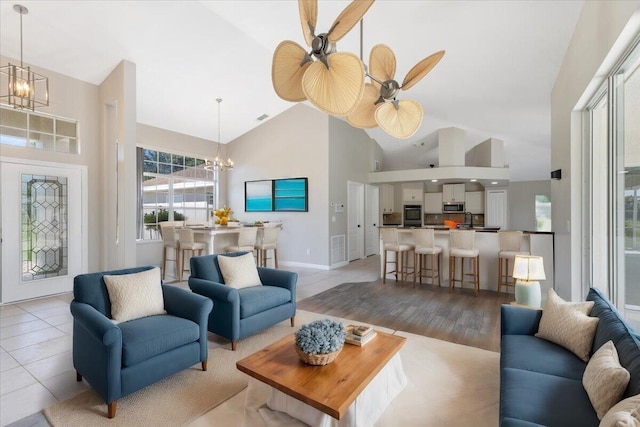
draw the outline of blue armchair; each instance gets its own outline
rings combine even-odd
[[[232,350],[236,351],[237,341],[247,336],[254,334],[286,319],[290,319],[292,328],[295,324],[296,302],[296,291],[297,273],[261,267],[257,268],[263,286],[258,286],[236,289],[225,285],[217,259],[217,254],[191,258],[191,275],[188,282],[189,286],[193,292],[208,297],[214,301],[214,306],[209,316],[208,331],[231,340]],[[245,254],[246,252],[225,253],[225,256],[237,256]]]
[[[212,307],[211,300],[176,287],[162,285],[166,315],[149,316],[117,324],[111,321],[111,304],[103,276],[137,273],[154,267],[142,267],[80,275],[74,278],[74,298],[70,306],[73,317],[73,362],[78,382],[84,377],[105,401],[108,407],[107,416],[112,419],[116,413],[117,400],[146,386],[200,362],[203,370],[207,370],[207,320]]]

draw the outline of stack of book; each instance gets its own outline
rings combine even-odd
[[[375,330],[371,326],[359,325],[348,325],[345,329],[346,335],[345,342],[352,345],[363,346],[374,338],[375,338],[376,334]]]

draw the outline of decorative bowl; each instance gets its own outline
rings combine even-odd
[[[300,359],[304,362],[310,365],[321,366],[326,365],[334,361],[340,353],[342,351],[342,347],[336,351],[330,353],[322,354],[316,354],[312,355],[305,353],[299,348],[296,345],[296,351]]]

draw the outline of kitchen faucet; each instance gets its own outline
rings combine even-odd
[[[467,223],[466,221],[467,215],[468,214],[470,218],[469,226],[472,228],[473,228],[473,214],[470,212],[468,211],[464,213],[464,222]]]

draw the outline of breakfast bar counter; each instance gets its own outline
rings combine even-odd
[[[218,225],[214,226],[208,226],[190,227],[194,232],[194,241],[206,243],[208,254],[223,253],[225,247],[237,244],[238,234],[243,227],[250,227],[252,226],[234,225],[221,226]],[[261,240],[261,230],[268,226],[283,228],[281,223],[268,224],[258,227],[258,240]]]
[[[499,243],[497,229],[492,229],[475,228],[475,245],[479,250],[480,289],[497,291],[498,275],[498,261]],[[548,289],[554,287],[554,234],[550,232],[539,232],[523,231],[521,251],[529,251],[531,255],[542,256],[547,280],[540,282],[543,298],[545,297]],[[441,273],[441,282],[443,286],[448,286],[450,241],[449,240],[449,228],[441,227],[434,227],[435,245],[443,248],[443,257]],[[413,244],[412,228],[391,227],[384,228],[397,228],[399,232],[400,242]],[[383,267],[382,263],[383,246],[382,239],[380,239],[380,252],[381,256],[380,274],[382,278]],[[394,253],[389,251],[388,260],[394,260]],[[387,279],[395,280],[394,275],[387,274]],[[413,266],[413,257],[410,256],[409,266]],[[413,280],[413,276],[409,275],[409,280]],[[393,270],[393,264],[388,267]]]

